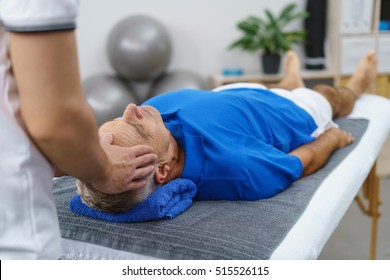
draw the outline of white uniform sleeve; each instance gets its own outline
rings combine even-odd
[[[76,25],[76,20],[78,9],[79,0],[0,0],[0,19],[7,30],[15,32],[27,32],[42,31],[61,30],[74,29]]]

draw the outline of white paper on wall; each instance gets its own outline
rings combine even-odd
[[[341,33],[345,34],[352,33],[367,33],[371,31],[373,24],[374,0],[341,0],[342,3],[341,8],[341,20],[340,25]]]

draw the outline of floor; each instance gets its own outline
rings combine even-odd
[[[328,241],[318,259],[327,260],[364,260],[369,258],[370,240],[371,219],[363,214],[355,202],[350,207],[336,230]],[[377,259],[386,260],[390,260],[390,177],[381,179],[381,195],[383,202],[380,207],[382,215],[379,220],[378,227],[377,252]]]

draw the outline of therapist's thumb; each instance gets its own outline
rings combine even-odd
[[[100,144],[103,146],[111,145],[113,141],[113,135],[109,133],[105,133],[101,135],[100,136]]]

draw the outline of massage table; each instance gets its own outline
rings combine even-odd
[[[357,139],[354,144],[335,152],[324,167],[311,176],[299,180],[287,189],[273,198],[254,202],[246,201],[195,201],[189,209],[174,219],[128,224],[111,223],[80,216],[71,212],[66,204],[75,194],[74,178],[57,178],[53,181],[64,250],[63,259],[288,259],[317,259],[322,249],[354,199],[365,213],[372,217],[370,258],[375,258],[377,227],[380,206],[379,179],[376,173],[376,160],[381,149],[390,132],[390,101],[383,97],[364,93],[358,100],[353,111],[347,118],[338,120],[340,127],[353,133]]]

